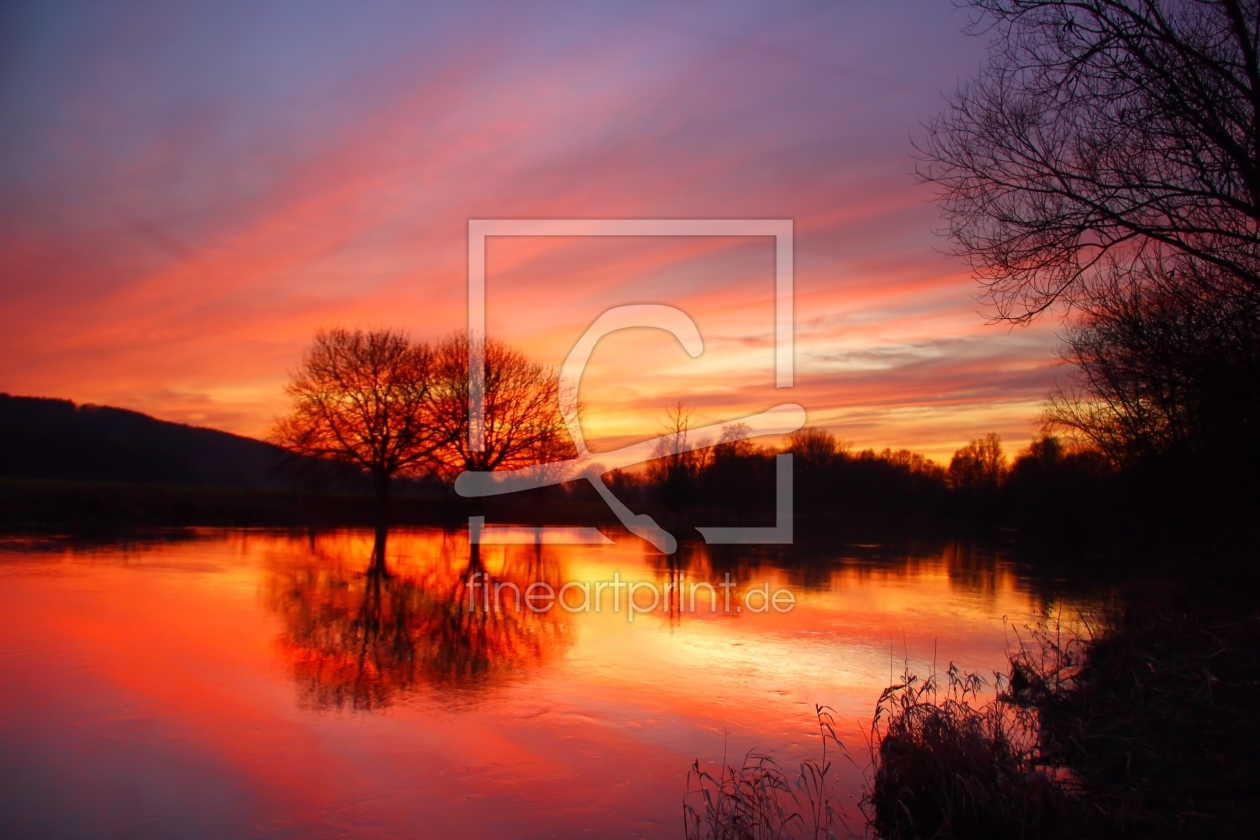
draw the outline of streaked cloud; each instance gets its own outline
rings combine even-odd
[[[466,223],[469,218],[752,217],[796,220],[797,387],[790,396],[860,446],[909,446],[940,456],[992,428],[1021,443],[1052,374],[1053,324],[1017,331],[987,324],[964,267],[941,256],[931,195],[911,178],[909,138],[957,78],[973,71],[983,44],[959,33],[963,19],[946,4],[752,4],[337,5],[296,3],[6,5],[0,40],[0,390],[122,405],[169,418],[259,435],[283,405],[282,383],[315,328],[332,324],[394,324],[430,340],[462,326],[465,316]],[[488,278],[492,329],[553,365],[605,307],[631,302],[668,302],[693,314],[707,342],[704,356],[691,360],[666,335],[622,334],[603,341],[584,382],[594,444],[608,445],[655,433],[664,406],[683,398],[713,423],[784,400],[772,381],[772,253],[765,243],[699,239],[656,242],[505,240],[491,244]]]

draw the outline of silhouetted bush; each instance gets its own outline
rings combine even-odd
[[[1211,595],[1212,604],[1166,593],[1144,593],[1111,610],[1106,627],[1087,639],[1062,642],[1046,633],[1024,646],[1013,660],[1010,699],[1038,712],[1040,760],[1069,770],[1079,783],[1081,798],[1096,819],[1095,834],[1140,837],[1260,837],[1260,620],[1253,603],[1240,613],[1233,603],[1222,609],[1223,595]]]
[[[879,700],[872,728],[872,780],[863,802],[872,829],[887,840],[942,837],[987,839],[1000,837],[1029,838],[1062,836],[1071,820],[1072,802],[1039,762],[1035,714],[1000,701],[978,703],[984,681],[977,675],[959,673],[951,663],[942,687],[934,673],[922,682],[907,671],[901,682],[886,689]]]

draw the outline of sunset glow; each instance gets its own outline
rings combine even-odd
[[[1260,443],[1260,0],[687,0],[462,0],[9,0],[0,3],[0,809],[0,838],[735,838],[935,838],[1260,837],[1260,622],[1255,505]]]
[[[975,69],[984,45],[958,32],[964,21],[945,4],[896,6],[621,5],[548,8],[166,4],[152,7],[14,8],[5,12],[0,120],[0,390],[133,408],[162,418],[260,436],[284,406],[283,384],[315,331],[322,326],[397,326],[431,341],[462,327],[466,317],[466,231],[469,218],[786,218],[795,221],[796,386],[789,395],[819,424],[860,448],[910,447],[943,461],[966,440],[997,430],[1015,448],[1029,439],[1039,405],[1053,378],[1054,322],[1023,329],[989,325],[966,264],[943,257],[931,191],[913,180],[910,138],[946,89]],[[729,240],[492,240],[488,253],[489,331],[556,367],[582,332],[605,308],[626,303],[669,303],[692,315],[706,341],[705,355],[692,361],[665,334],[626,332],[603,341],[584,380],[589,442],[601,449],[653,436],[666,406],[685,399],[701,423],[720,423],[785,400],[772,378],[773,249],[766,242]]]

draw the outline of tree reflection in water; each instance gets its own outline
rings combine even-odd
[[[486,609],[479,589],[471,600],[468,589],[470,574],[483,572],[482,582],[515,584],[522,592],[535,580],[560,588],[560,564],[536,546],[501,546],[484,562],[478,547],[450,535],[401,534],[391,543],[386,529],[376,530],[366,568],[352,557],[354,548],[337,550],[336,541],[312,540],[312,556],[304,564],[279,566],[269,571],[267,603],[283,620],[285,629],[277,644],[291,666],[303,707],[380,710],[425,685],[464,695],[547,665],[572,643],[570,614],[559,608],[537,613],[516,605],[507,589],[500,609]],[[387,546],[395,545],[392,561],[387,561]]]

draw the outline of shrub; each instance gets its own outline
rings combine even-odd
[[[869,822],[878,835],[889,840],[908,838],[1029,838],[1061,836],[1069,804],[1064,791],[1038,761],[1035,712],[998,700],[982,704],[980,694],[987,681],[975,674],[961,673],[951,662],[944,687],[934,674],[922,682],[907,670],[901,681],[885,690],[878,701],[871,737],[873,775],[862,803]],[[995,673],[999,690],[1003,677]]]

